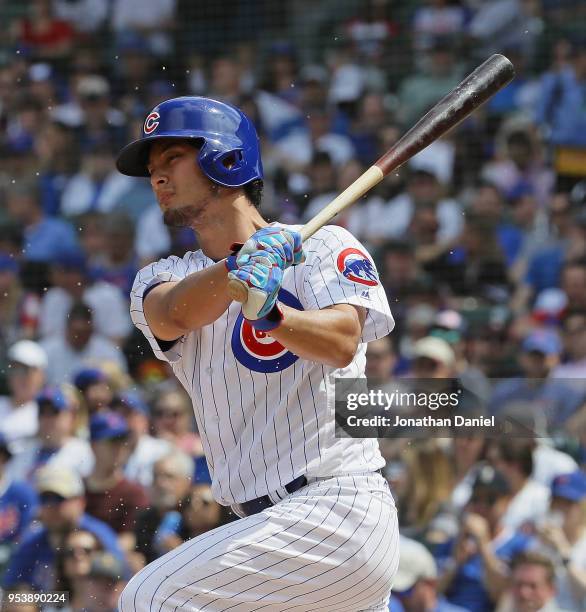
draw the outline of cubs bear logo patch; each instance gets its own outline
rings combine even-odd
[[[299,357],[292,353],[281,344],[270,336],[269,333],[257,330],[240,313],[235,323],[232,334],[231,345],[234,356],[242,365],[251,370],[264,373],[273,373],[281,371],[291,366]],[[279,300],[283,303],[298,310],[303,310],[303,306],[295,295],[281,288],[279,292]]]
[[[370,286],[376,286],[379,282],[378,276],[373,264],[368,256],[363,252],[355,248],[346,248],[340,252],[337,258],[337,267],[339,272],[347,279],[352,282]]]

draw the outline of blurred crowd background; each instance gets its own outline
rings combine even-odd
[[[433,144],[335,220],[360,238],[375,257],[397,324],[391,336],[368,345],[368,377],[384,386],[406,376],[459,378],[497,412],[510,405],[527,426],[526,436],[503,439],[470,437],[382,440],[387,476],[398,504],[402,532],[401,559],[391,611],[586,610],[586,134],[586,3],[576,0],[233,0],[197,3],[184,0],[0,0],[0,566],[4,589],[13,592],[70,591],[69,610],[114,610],[121,587],[139,568],[188,539],[236,517],[211,498],[208,472],[187,396],[129,320],[129,290],[138,269],[160,257],[197,249],[192,231],[166,229],[147,181],[120,176],[113,165],[117,150],[139,134],[146,113],[161,100],[180,95],[206,95],[236,104],[252,117],[261,136],[265,177],[263,214],[289,224],[305,221],[363,172],[429,108],[492,52],[506,53],[517,69],[516,79],[446,137]]]

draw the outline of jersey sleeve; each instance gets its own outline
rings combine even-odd
[[[374,262],[365,247],[351,234],[343,228],[335,226],[324,226],[306,244],[306,262],[304,267],[303,290],[302,302],[305,309],[320,309],[336,304],[350,304],[367,308],[367,313],[361,341],[368,342],[389,334],[395,326],[385,291],[380,281]]]
[[[143,300],[151,289],[164,282],[179,282],[188,275],[188,266],[184,260],[174,255],[146,266],[139,271],[134,281],[131,293],[130,315],[133,323],[144,335],[148,341],[156,357],[161,360],[173,363],[179,360],[182,355],[182,348],[186,337],[182,337],[173,342],[169,342],[157,339],[152,332],[145,318],[143,306]]]

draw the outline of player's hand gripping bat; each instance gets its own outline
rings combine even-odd
[[[478,67],[440,101],[364,173],[301,228],[300,232],[304,241],[341,212],[353,204],[386,176],[454,127],[513,79],[515,72],[512,64],[504,55],[494,54]],[[243,303],[248,299],[248,287],[244,282],[237,280],[230,280],[228,284],[229,295],[233,300]]]

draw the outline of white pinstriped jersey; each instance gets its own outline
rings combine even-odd
[[[234,302],[215,322],[185,336],[164,352],[146,323],[142,302],[146,290],[161,282],[178,281],[215,263],[200,251],[186,253],[183,258],[172,256],[145,267],[137,274],[131,294],[131,314],[133,322],[144,333],[157,357],[170,363],[175,374],[190,396],[213,482],[212,489],[217,501],[226,505],[243,502],[277,490],[301,475],[328,476],[376,470],[385,465],[376,440],[336,438],[334,434],[334,377],[364,377],[366,343],[389,334],[394,325],[386,296],[373,263],[363,246],[344,228],[327,225],[304,243],[306,263],[285,270],[280,300],[302,310],[312,310],[343,303],[358,305],[368,309],[360,345],[351,365],[341,370],[296,357],[265,333],[256,331],[242,319],[240,305]]]

